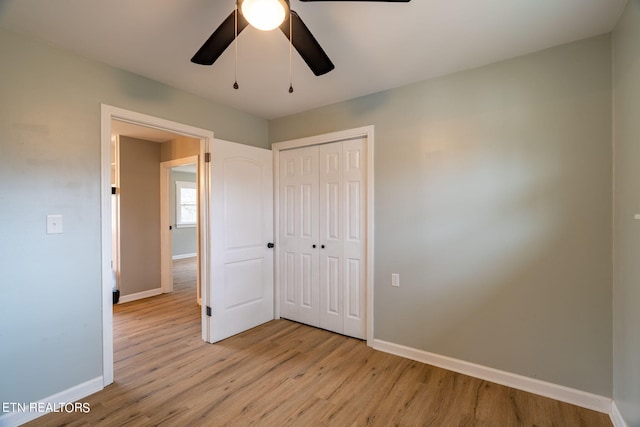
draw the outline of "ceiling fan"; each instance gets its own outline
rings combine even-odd
[[[327,73],[336,68],[311,32],[296,12],[290,9],[288,0],[237,0],[235,9],[220,25],[205,42],[191,59],[193,63],[204,65],[212,65],[248,24],[265,31],[279,27],[315,75],[319,76]],[[320,1],[356,1],[405,3],[411,0],[300,0],[305,2]]]

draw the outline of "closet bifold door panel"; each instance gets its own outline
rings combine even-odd
[[[365,138],[342,142],[342,168],[343,210],[341,215],[343,219],[342,254],[343,278],[344,282],[343,291],[343,327],[340,333],[361,339],[365,338],[366,324],[366,245],[366,198],[367,190],[366,165]]]
[[[280,313],[282,317],[319,327],[318,252],[317,248],[318,236],[318,154],[317,146],[280,152],[280,189],[280,242]]]
[[[286,318],[358,338],[365,338],[366,272],[366,167],[365,138],[356,139],[284,151],[280,152],[280,273],[281,317]]]
[[[343,328],[344,300],[344,273],[342,240],[344,232],[344,224],[343,217],[344,207],[342,179],[342,143],[332,143],[319,146],[320,168],[319,184],[320,210],[318,217],[320,237],[319,262],[320,308],[320,328],[342,333]]]

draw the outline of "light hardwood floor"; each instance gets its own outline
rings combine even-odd
[[[92,406],[89,414],[49,414],[29,424],[35,426],[126,426],[221,426],[321,426],[579,426],[592,427],[612,425],[607,415],[372,350],[364,342],[285,320],[276,320],[215,344],[205,344],[200,337],[200,311],[195,302],[194,279],[189,276],[188,261],[176,262],[175,293],[115,306],[114,313],[115,384],[83,400]]]

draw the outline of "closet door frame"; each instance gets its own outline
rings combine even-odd
[[[274,263],[274,308],[275,318],[280,318],[280,264],[279,249],[280,229],[279,225],[280,207],[280,198],[279,189],[280,151],[285,150],[361,138],[365,138],[365,142],[367,158],[366,163],[366,247],[366,290],[365,337],[368,346],[372,347],[374,334],[374,296],[373,292],[374,286],[374,173],[374,125],[368,126],[286,141],[279,142],[272,144],[274,167],[274,232],[276,248]]]

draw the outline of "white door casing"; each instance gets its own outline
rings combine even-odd
[[[273,249],[267,246],[273,241],[273,192],[272,151],[215,139],[212,145],[211,154],[211,272],[210,291],[207,296],[207,305],[212,308],[208,323],[208,342],[216,342],[274,319],[273,284]]]
[[[111,149],[112,121],[116,120],[165,131],[194,138],[200,139],[199,182],[199,218],[205,219],[198,224],[200,228],[198,245],[198,253],[206,260],[209,256],[209,172],[208,168],[202,160],[205,153],[209,152],[210,143],[213,139],[213,132],[203,129],[136,112],[107,105],[101,104],[101,231],[102,302],[103,386],[113,383],[114,374],[113,353],[112,275],[111,263],[112,259],[111,188]],[[210,276],[207,263],[200,263],[200,275],[203,281],[203,291],[207,290],[207,286]],[[203,304],[202,311],[202,337],[205,341],[207,336],[205,309]]]

